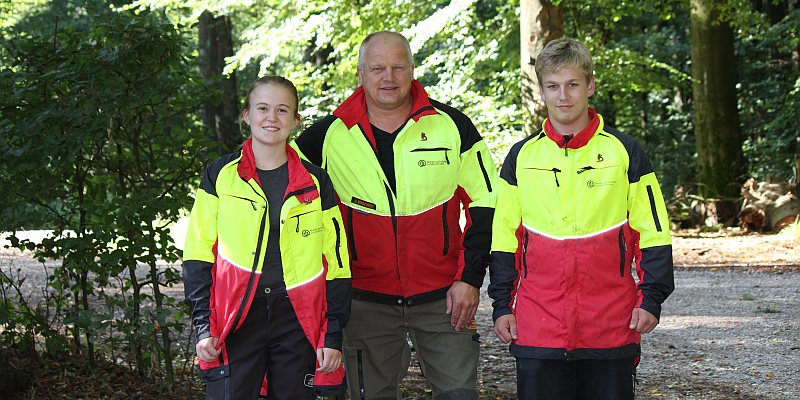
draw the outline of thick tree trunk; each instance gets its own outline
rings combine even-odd
[[[699,177],[701,194],[707,198],[733,198],[738,196],[740,187],[744,180],[745,162],[742,151],[742,137],[738,114],[736,85],[737,81],[734,52],[734,33],[728,21],[720,21],[714,7],[723,0],[691,0],[691,21],[693,100],[695,112],[694,125],[698,157]]]
[[[242,138],[238,128],[239,106],[237,94],[235,72],[231,73],[212,85],[222,91],[222,101],[216,105],[209,102],[203,105],[202,114],[204,125],[210,132],[210,139],[217,141],[219,144],[216,150],[220,156],[232,152]],[[208,11],[204,11],[199,18],[199,49],[201,73],[206,83],[212,84],[212,77],[222,75],[225,64],[225,58],[234,55],[231,29],[232,29],[230,16],[220,16],[216,17]]]
[[[547,109],[540,97],[539,83],[535,71],[535,59],[549,42],[563,36],[563,5],[554,6],[550,0],[522,0],[520,21],[521,41],[522,95],[527,112],[527,119],[525,123],[524,132],[527,136],[539,130],[543,121],[547,116]]]

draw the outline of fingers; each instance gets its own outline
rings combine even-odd
[[[474,318],[478,305],[480,295],[478,289],[464,282],[456,281],[447,293],[447,313],[451,315],[451,325],[458,331]]]
[[[508,314],[510,315],[505,315],[497,319],[495,323],[494,331],[497,337],[504,343],[508,343],[518,338],[517,333],[517,329],[515,316],[512,314]]]
[[[636,329],[638,324],[639,317],[638,314],[637,309],[634,309],[632,313],[631,319],[629,325],[629,329]]]
[[[649,333],[657,326],[659,321],[654,315],[647,311],[643,309],[639,308],[635,308],[632,313],[631,321],[628,328],[636,330],[639,333]]]
[[[205,362],[212,362],[218,357],[221,352],[221,347],[216,349],[219,338],[215,337],[209,337],[202,340],[196,344],[196,348],[197,354],[199,359]]]
[[[320,366],[316,371],[322,373],[329,373],[334,371],[339,368],[342,362],[341,352],[337,350],[328,348],[323,348],[321,349],[317,349],[317,361]]]

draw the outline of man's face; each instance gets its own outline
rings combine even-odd
[[[588,113],[588,98],[593,95],[595,88],[594,77],[588,82],[582,71],[576,67],[562,68],[556,73],[549,73],[543,74],[540,84],[540,97],[546,104],[548,111],[548,117],[555,130],[562,135],[578,133],[589,124],[590,120]]]
[[[363,85],[368,107],[375,107],[387,110],[393,110],[411,103],[410,91],[413,75],[413,63],[403,42],[399,39],[389,36],[376,36],[367,45],[362,56],[363,62],[363,68],[358,69],[359,84]]]

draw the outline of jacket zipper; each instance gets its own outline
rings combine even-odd
[[[444,237],[443,255],[446,256],[449,251],[449,230],[447,218],[447,210],[448,206],[447,202],[443,203],[442,218]]]
[[[389,205],[393,229],[395,250],[395,254],[399,254],[398,241],[397,233],[398,231],[398,223],[392,192],[391,188],[384,182],[385,189]],[[399,257],[396,257],[396,266],[398,279],[400,279],[401,272],[399,264]]]
[[[349,247],[350,251],[350,256],[352,261],[358,261],[358,259],[354,237],[353,220],[354,212],[352,207],[348,207],[348,219],[346,233],[348,240]]]
[[[297,219],[296,224],[296,232],[299,232],[299,217],[303,215],[309,214],[310,213],[314,211],[310,211],[308,212],[302,213],[291,217],[291,218],[295,218]]]
[[[341,250],[341,236],[340,227],[338,222],[336,218],[332,218],[336,236],[336,252],[337,260],[339,267],[339,268],[343,268],[343,262],[342,262],[340,250]]]
[[[480,151],[476,152],[478,160],[478,162],[484,177],[488,192],[490,193],[492,192],[492,188],[488,173],[484,165]]]
[[[533,170],[545,171],[549,171],[554,173],[555,182],[558,188],[560,185],[558,179],[557,174],[561,172],[561,170],[557,168],[548,169],[540,168],[529,168]]]
[[[624,233],[623,227],[620,227],[618,238],[620,254],[621,259],[620,262],[620,273],[621,277],[625,277],[625,264],[627,249],[627,243],[625,242]]]
[[[527,279],[527,248],[529,240],[529,234],[527,230],[525,230],[525,234],[523,244],[523,251],[522,262],[524,270],[524,278]]]
[[[263,241],[263,236],[266,225],[268,212],[265,207],[262,217],[259,233],[259,238],[256,246],[254,263],[253,264],[245,293],[242,299],[232,326],[232,329],[236,329],[240,320],[251,291],[256,273],[257,266],[259,265],[259,257],[260,251]]]
[[[440,151],[444,151],[445,159],[445,160],[448,165],[450,164],[447,151],[448,152],[452,149],[446,148],[422,148],[420,149],[414,149],[410,151],[413,152],[417,152]]]

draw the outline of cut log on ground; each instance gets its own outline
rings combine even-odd
[[[796,189],[796,185],[792,185],[786,182],[756,182],[752,178],[745,183],[742,189],[742,194],[744,201],[739,217],[740,224],[745,230],[762,231],[772,231],[776,233],[785,227],[795,222],[800,214],[800,199],[793,193]]]

